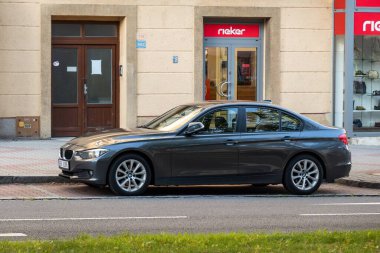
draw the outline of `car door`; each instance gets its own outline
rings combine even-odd
[[[238,131],[238,107],[225,107],[209,111],[195,120],[203,123],[205,128],[196,134],[189,136],[181,135],[172,142],[173,147],[171,151],[172,157],[172,176],[181,183],[200,183],[227,182],[230,178],[225,176],[237,175],[238,159],[238,152],[237,145],[241,135]]]
[[[261,178],[261,179],[279,180],[282,176],[282,171],[289,156],[297,147],[296,144],[299,137],[302,124],[299,119],[274,108],[256,106],[258,107],[249,107],[245,108],[244,118],[243,131],[239,144],[239,175],[244,176],[248,180]]]

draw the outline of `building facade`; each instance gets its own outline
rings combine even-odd
[[[116,127],[132,127],[145,122],[177,105],[196,101],[240,99],[257,101],[267,99],[306,115],[324,124],[335,125],[335,109],[339,103],[336,98],[338,90],[334,88],[336,69],[334,65],[336,57],[334,46],[334,4],[332,0],[112,0],[8,0],[0,1],[0,95],[0,137],[12,137],[24,134],[38,121],[38,127],[33,134],[45,139],[54,136],[77,136],[87,132]],[[344,125],[343,119],[336,124]]]

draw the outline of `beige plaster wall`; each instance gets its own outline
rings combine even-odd
[[[333,67],[332,58],[332,38],[333,34],[332,27],[332,3],[326,0],[325,4],[314,8],[281,8],[281,25],[281,105],[285,106],[311,117],[322,123],[328,124],[332,124],[332,71]]]
[[[30,2],[0,1],[0,98],[0,117],[33,116],[40,116],[40,96],[41,92],[40,69],[40,3]]]
[[[194,8],[191,6],[138,6],[137,31],[137,36],[146,40],[147,45],[145,49],[137,49],[137,56],[138,71],[137,78],[137,114],[139,117],[139,123],[149,119],[166,111],[177,105],[194,101],[193,87],[194,83],[193,79],[194,73],[194,55],[193,51],[194,47]],[[172,61],[173,56],[178,56],[178,63],[174,64]]]

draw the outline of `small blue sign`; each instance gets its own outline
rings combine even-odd
[[[173,56],[173,60],[172,58],[173,64],[178,64],[179,58],[178,60],[178,56]]]
[[[136,40],[136,48],[146,48],[146,40]]]

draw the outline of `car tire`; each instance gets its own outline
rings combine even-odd
[[[150,183],[151,179],[151,170],[149,165],[147,161],[142,157],[138,155],[134,154],[128,154],[120,157],[113,163],[110,169],[108,176],[108,181],[110,189],[117,195],[130,196],[134,196],[139,195],[146,191]]]
[[[321,163],[314,156],[308,155],[299,155],[301,156],[294,157],[288,164],[285,170],[283,181],[284,187],[290,192],[294,194],[301,195],[307,195],[312,193],[316,191],[320,186],[322,182],[323,176],[323,171]]]

